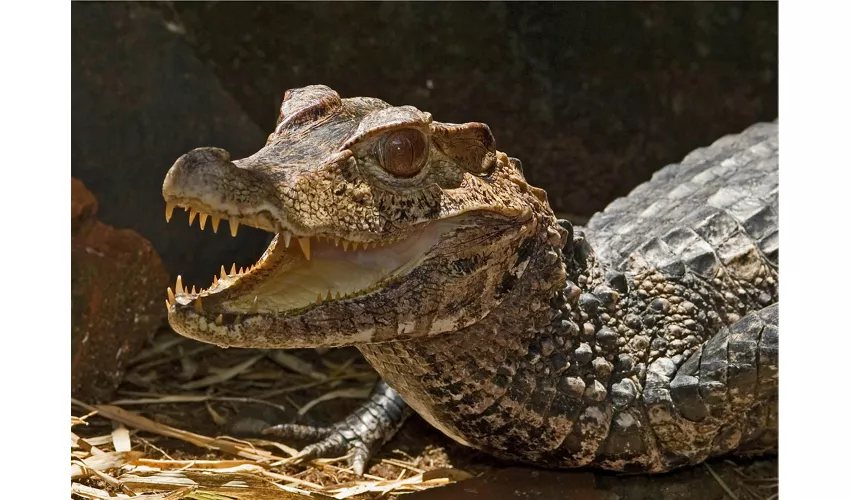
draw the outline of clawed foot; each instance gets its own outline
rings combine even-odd
[[[407,406],[398,394],[381,380],[372,391],[367,401],[356,409],[343,420],[331,426],[326,427],[296,424],[281,424],[264,429],[262,434],[278,436],[287,439],[315,442],[303,448],[297,457],[301,461],[308,461],[314,459],[347,456],[347,463],[357,475],[362,475],[371,456],[397,432],[410,412]]]

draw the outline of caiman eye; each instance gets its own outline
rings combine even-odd
[[[380,144],[380,161],[384,169],[390,173],[399,177],[411,177],[420,172],[424,164],[427,146],[425,137],[423,133],[414,129],[406,129],[390,133]]]

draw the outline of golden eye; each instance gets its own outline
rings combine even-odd
[[[426,139],[421,131],[413,129],[403,129],[390,134],[380,143],[380,160],[384,169],[390,173],[399,177],[412,177],[419,173],[424,165],[427,149]]]

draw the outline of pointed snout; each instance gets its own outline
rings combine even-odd
[[[230,155],[226,150],[212,147],[196,148],[178,158],[168,172],[163,183],[162,193],[166,202],[181,204],[196,204],[227,213],[235,214],[253,212],[259,207],[274,201],[274,196],[266,180],[259,173],[238,167],[230,159]]]
[[[163,197],[168,201],[175,199],[187,199],[198,198],[203,191],[208,191],[223,180],[233,177],[238,177],[235,165],[231,162],[229,153],[224,149],[208,147],[194,149],[178,158],[167,173],[163,183]]]

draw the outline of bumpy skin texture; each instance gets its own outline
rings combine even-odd
[[[407,239],[434,221],[453,220],[462,227],[445,233],[442,240],[416,268],[403,277],[347,298],[283,312],[261,302],[256,310],[249,308],[256,289],[273,276],[271,264],[198,294],[179,294],[169,309],[169,322],[179,334],[220,345],[248,347],[301,347],[334,346],[422,337],[453,331],[477,321],[506,297],[508,290],[493,286],[507,276],[520,276],[527,266],[527,255],[516,252],[555,225],[555,217],[547,203],[545,192],[526,183],[518,163],[497,150],[488,126],[474,122],[460,125],[432,122],[430,115],[409,106],[393,107],[372,97],[343,99],[328,87],[314,86],[287,91],[276,130],[269,136],[266,146],[252,156],[231,162],[228,152],[215,148],[198,148],[177,159],[163,182],[165,202],[279,233],[286,231],[297,237],[339,238],[360,245]],[[428,136],[428,160],[418,176],[407,179],[396,178],[380,167],[375,150],[387,133],[405,129],[419,130]],[[203,298],[203,313],[192,309],[199,296]]]
[[[488,128],[481,124],[440,124],[413,107],[395,108],[373,98],[343,99],[324,86],[288,91],[278,128],[261,152],[233,163],[222,150],[199,149],[178,160],[163,184],[166,201],[195,207],[273,231],[291,231],[296,237],[323,236],[370,242],[407,237],[438,221],[454,222],[416,266],[358,294],[283,312],[260,304],[249,311],[242,305],[266,280],[274,279],[273,260],[200,294],[180,292],[167,303],[171,325],[183,335],[223,345],[261,347],[356,345],[389,385],[419,414],[455,440],[504,458],[553,467],[597,466],[611,470],[661,472],[729,452],[752,454],[776,451],[778,408],[778,144],[776,124],[760,124],[689,155],[681,164],[671,165],[590,220],[585,229],[555,219],[543,191],[526,184],[519,162],[496,150]],[[425,132],[431,153],[420,175],[398,180],[381,169],[370,145],[401,126]],[[401,422],[402,413],[371,401],[359,412],[370,421],[337,427],[337,436],[301,428],[326,440],[316,447],[336,451],[346,440],[354,450],[379,442]],[[385,401],[396,401],[394,394],[379,386]]]
[[[500,457],[549,466],[570,467],[591,465],[614,470],[660,472],[732,451],[755,454],[776,450],[778,422],[778,225],[777,124],[761,124],[691,154],[680,164],[671,165],[590,220],[583,236],[578,232],[564,250],[569,276],[562,290],[546,304],[529,300],[506,301],[482,321],[458,333],[426,341],[363,345],[360,349],[382,375],[424,417],[448,434]],[[519,288],[515,297],[535,297],[533,281]],[[540,255],[541,272],[548,267]]]

